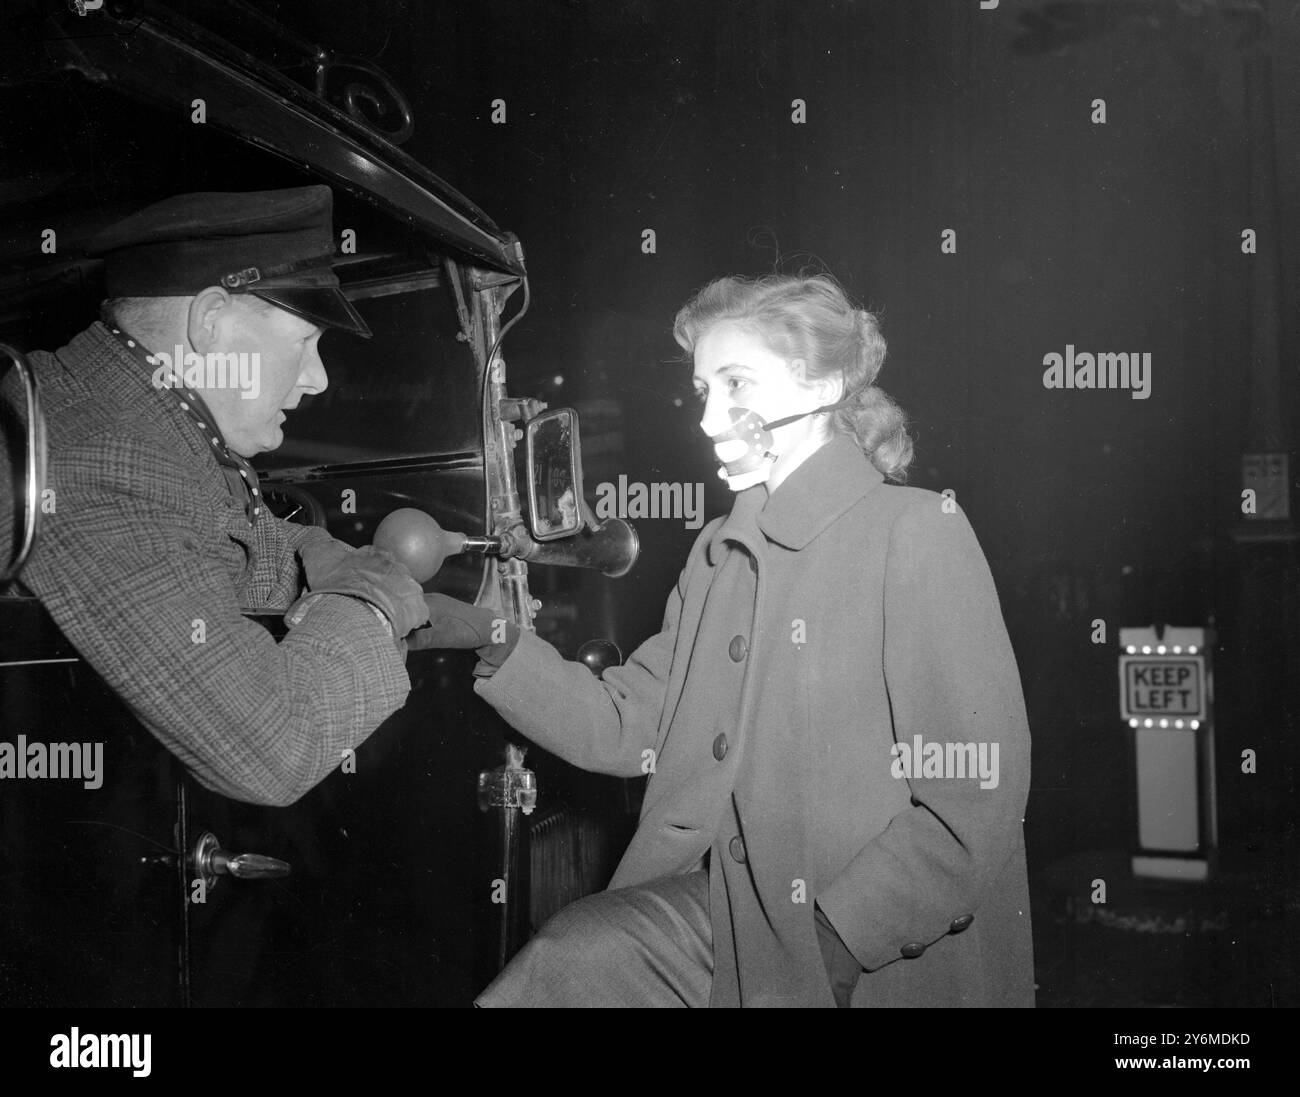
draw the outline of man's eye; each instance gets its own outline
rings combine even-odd
[[[694,392],[694,396],[697,402],[701,404],[706,403],[708,398],[707,390],[696,389]]]

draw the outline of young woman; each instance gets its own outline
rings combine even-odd
[[[692,358],[702,420],[735,496],[731,514],[704,527],[667,604],[663,629],[600,681],[529,632],[485,654],[476,688],[517,730],[581,768],[624,776],[650,775],[638,829],[607,891],[572,904],[548,923],[481,995],[478,1005],[1032,1006],[1032,947],[1022,825],[1030,774],[1030,743],[1018,674],[988,567],[966,518],[951,497],[885,483],[902,480],[912,452],[901,411],[875,384],[886,350],[876,321],[827,278],[775,276],[753,281],[725,277],[706,286],[676,316],[675,337]]]

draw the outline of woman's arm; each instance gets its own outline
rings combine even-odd
[[[638,647],[622,666],[606,670],[598,680],[584,664],[563,659],[553,646],[529,632],[522,633],[513,651],[493,676],[478,679],[474,689],[516,729],[547,750],[583,769],[625,777],[642,776],[645,753],[655,745],[688,577],[712,529],[706,525],[668,599],[661,631]]]
[[[939,497],[929,494],[899,515],[891,533],[885,576],[884,667],[896,743],[911,748],[917,735],[926,743],[981,743],[997,779],[919,776],[919,758],[908,780],[913,806],[895,816],[818,898],[818,904],[868,972],[900,958],[903,944],[929,944],[949,934],[954,920],[975,914],[990,883],[999,874],[1021,833],[1030,777],[1030,739],[1018,671],[989,569],[968,521],[954,503],[945,514]]]

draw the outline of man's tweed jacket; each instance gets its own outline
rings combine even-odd
[[[474,687],[515,726],[547,749],[586,769],[626,776],[650,773],[639,827],[610,885],[616,889],[691,870],[709,853],[714,1006],[834,1006],[814,924],[816,901],[865,970],[852,999],[855,1006],[1032,1006],[1033,968],[1022,821],[1030,778],[1030,740],[1018,672],[987,564],[965,515],[955,503],[929,491],[889,486],[852,440],[840,434],[807,459],[770,497],[761,485],[738,494],[730,514],[705,526],[668,601],[663,630],[600,680],[528,632],[499,669]],[[902,764],[918,740],[940,749],[945,766]],[[978,757],[996,763],[996,780],[976,775]]]
[[[150,730],[205,786],[234,799],[277,806],[294,802],[340,764],[344,749],[355,747],[403,703],[410,689],[403,654],[371,610],[359,600],[327,594],[280,643],[241,610],[285,609],[301,592],[302,576],[297,551],[308,539],[329,537],[323,530],[294,526],[264,512],[251,526],[242,501],[234,499],[206,440],[98,321],[57,352],[29,355],[40,382],[49,442],[48,487],[53,493],[37,546],[21,576],[21,584],[38,597],[68,639]],[[0,544],[12,544],[13,504],[0,506]],[[10,457],[0,446],[0,483],[13,484]],[[14,388],[12,376],[5,388],[12,407]]]

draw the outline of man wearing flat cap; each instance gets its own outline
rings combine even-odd
[[[233,799],[276,805],[291,804],[338,766],[345,750],[355,747],[404,702],[409,690],[403,638],[429,618],[420,587],[400,563],[374,548],[351,549],[319,529],[291,525],[267,511],[250,458],[281,445],[286,414],[328,382],[316,345],[326,327],[369,337],[367,326],[342,293],[332,267],[331,191],[324,185],[264,192],[180,195],[141,210],[92,239],[89,253],[103,257],[107,294],[100,319],[55,353],[32,353],[47,421],[48,480],[56,501],[19,581],[39,598],[70,642],[201,784]],[[288,632],[279,642],[243,613],[288,607]],[[12,542],[12,514],[0,513],[0,539]]]

